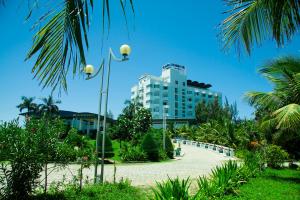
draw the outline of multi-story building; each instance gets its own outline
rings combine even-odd
[[[160,77],[158,77],[151,75],[144,75],[139,78],[139,83],[131,88],[131,100],[139,102],[146,108],[150,109],[154,122],[162,121],[163,117],[167,116],[168,120],[172,120],[176,122],[181,122],[185,123],[191,120],[195,119],[195,108],[198,103],[203,101],[207,103],[217,100],[221,105],[222,101],[222,93],[210,90],[211,84],[200,83],[193,81],[187,79],[186,71],[185,67],[177,64],[167,64],[162,67],[162,73]]]

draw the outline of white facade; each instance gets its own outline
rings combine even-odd
[[[131,100],[139,102],[146,108],[150,109],[153,119],[163,119],[163,108],[169,120],[170,119],[195,119],[195,108],[197,104],[203,101],[207,102],[213,102],[216,98],[221,105],[222,101],[222,94],[220,93],[209,90],[210,85],[193,81],[187,80],[186,70],[185,67],[175,64],[168,64],[163,66],[162,73],[160,77],[149,75],[144,75],[139,78],[139,83],[131,88]]]

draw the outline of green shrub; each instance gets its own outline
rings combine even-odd
[[[159,148],[151,133],[147,133],[143,139],[142,144],[142,148],[143,150],[146,154],[148,159],[152,161],[158,161],[159,159]]]
[[[7,162],[0,163],[0,199],[28,199],[30,195],[34,190],[38,186],[35,180],[40,177],[40,173],[42,170],[42,164],[38,150],[37,145],[36,135],[32,134],[31,130],[25,130],[19,127],[17,120],[12,122],[6,123],[0,126],[0,157]]]
[[[165,142],[166,148],[166,153],[168,157],[168,158],[172,159],[174,155],[174,148],[172,143],[170,137],[166,135],[165,140],[166,144]]]
[[[266,147],[266,160],[269,167],[274,168],[278,168],[282,167],[283,164],[286,159],[288,159],[288,153],[280,147],[276,145],[270,145]]]
[[[146,159],[146,153],[142,150],[140,146],[134,146],[129,143],[124,143],[120,151],[120,154],[121,160],[126,161],[145,161]]]
[[[161,183],[157,183],[156,186],[158,188],[154,188],[152,189],[153,191],[155,196],[155,200],[167,200],[171,199],[178,200],[187,200],[191,199],[190,195],[189,194],[190,182],[189,178],[185,180],[181,180],[178,178],[177,178],[173,180],[169,178],[168,179],[166,182]]]
[[[105,152],[104,157],[106,158],[110,158],[114,156],[114,153],[111,140],[108,136],[109,135],[105,135]],[[98,147],[99,152],[98,154],[100,158],[102,155],[102,141],[103,135],[101,134],[100,133],[98,143]]]

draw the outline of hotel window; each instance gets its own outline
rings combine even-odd
[[[165,90],[168,90],[168,86],[163,86],[164,91]]]
[[[211,98],[212,96],[212,94],[210,94],[209,93],[208,98]]]
[[[199,92],[195,92],[195,96],[199,96]]]
[[[156,99],[154,100],[153,101],[154,104],[159,104],[160,103],[160,99]]]
[[[192,100],[192,98],[188,98],[188,101],[191,102]]]
[[[192,91],[187,91],[187,94],[192,94]]]
[[[178,95],[175,95],[175,101],[178,101]]]
[[[188,116],[192,116],[193,114],[190,110],[187,114]]]
[[[178,102],[175,102],[175,108],[178,108]]]
[[[152,84],[149,84],[145,87],[150,88],[152,87]]]
[[[175,88],[175,93],[178,93],[178,88]]]
[[[206,94],[204,93],[202,93],[202,97],[206,97]]]
[[[154,109],[153,107],[153,112],[159,112],[159,107],[155,107]]]
[[[175,84],[179,85],[178,84],[178,81],[176,80],[175,79]]]
[[[164,101],[163,104],[164,105],[168,105],[168,101]]]
[[[160,85],[158,84],[154,84],[154,88],[160,88]]]
[[[163,97],[168,97],[168,93],[163,93]]]
[[[159,96],[160,95],[159,91],[155,91],[157,92],[154,92],[154,96]]]
[[[188,108],[191,109],[193,108],[192,105],[188,105]]]
[[[182,86],[185,86],[185,82],[181,83],[184,85]]]
[[[178,110],[175,110],[175,116],[178,116]]]

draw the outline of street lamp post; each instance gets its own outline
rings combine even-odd
[[[113,60],[119,62],[127,61],[128,59],[129,54],[131,53],[131,49],[129,45],[124,44],[120,48],[120,52],[123,57],[121,58],[117,58],[113,52],[111,48],[109,49],[108,64],[108,69],[106,83],[105,100],[104,109],[103,130],[102,139],[101,160],[101,167],[100,182],[103,183],[104,179],[104,163],[105,145],[106,125],[107,113],[108,95],[109,89],[110,75],[111,61]],[[100,137],[100,122],[102,103],[103,92],[104,70],[105,65],[104,64],[104,59],[98,71],[93,76],[94,69],[92,65],[88,65],[84,68],[84,72],[88,75],[87,80],[89,80],[96,77],[99,73],[101,74],[100,95],[99,101],[98,118],[97,124],[96,143],[96,158],[94,174],[94,183],[98,183],[98,174],[97,170],[98,168],[98,164],[99,144],[98,144]]]
[[[168,107],[169,106],[165,105],[163,107],[163,149],[166,150],[166,135],[167,119],[167,111]]]

